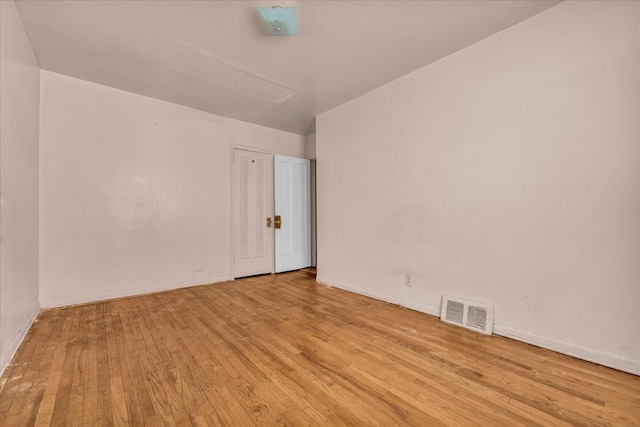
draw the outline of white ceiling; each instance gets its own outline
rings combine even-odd
[[[75,1],[18,1],[17,7],[42,68],[86,80],[169,101],[212,113],[304,135],[314,131],[314,116],[530,17],[558,3],[554,0],[442,1]],[[278,37],[261,35],[255,16],[255,6],[296,6],[300,36]]]

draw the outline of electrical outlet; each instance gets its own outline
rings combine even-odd
[[[412,287],[413,285],[412,279],[412,275],[411,275],[407,273],[405,283],[407,287]]]

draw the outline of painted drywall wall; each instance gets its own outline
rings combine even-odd
[[[0,222],[0,371],[1,373],[22,340],[39,308],[38,297],[38,146],[39,124],[40,72],[39,66],[14,5],[13,1],[1,1],[0,6]]]
[[[315,159],[316,157],[316,133],[308,135],[305,138],[305,157],[308,159]]]
[[[443,293],[495,304],[495,332],[640,374],[640,187],[640,39],[638,2],[564,2],[526,21],[317,117],[318,189],[318,280],[437,315]],[[405,287],[405,274],[413,275],[413,287]]]
[[[42,305],[48,307],[225,280],[230,276],[230,171],[230,143],[264,149],[290,156],[304,157],[304,137],[235,120],[42,70],[41,148],[40,157],[40,293]]]

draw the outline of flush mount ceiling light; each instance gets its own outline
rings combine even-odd
[[[257,7],[256,9],[263,32],[268,35],[282,36],[299,34],[298,29],[295,10],[295,7],[281,7],[278,6],[270,8],[265,8]]]

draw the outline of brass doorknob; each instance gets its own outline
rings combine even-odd
[[[272,221],[270,217],[268,217],[266,221],[266,224],[269,229],[271,227],[271,223]]]
[[[276,215],[274,221],[274,228],[276,229],[280,229],[281,227],[281,217],[278,215]]]

